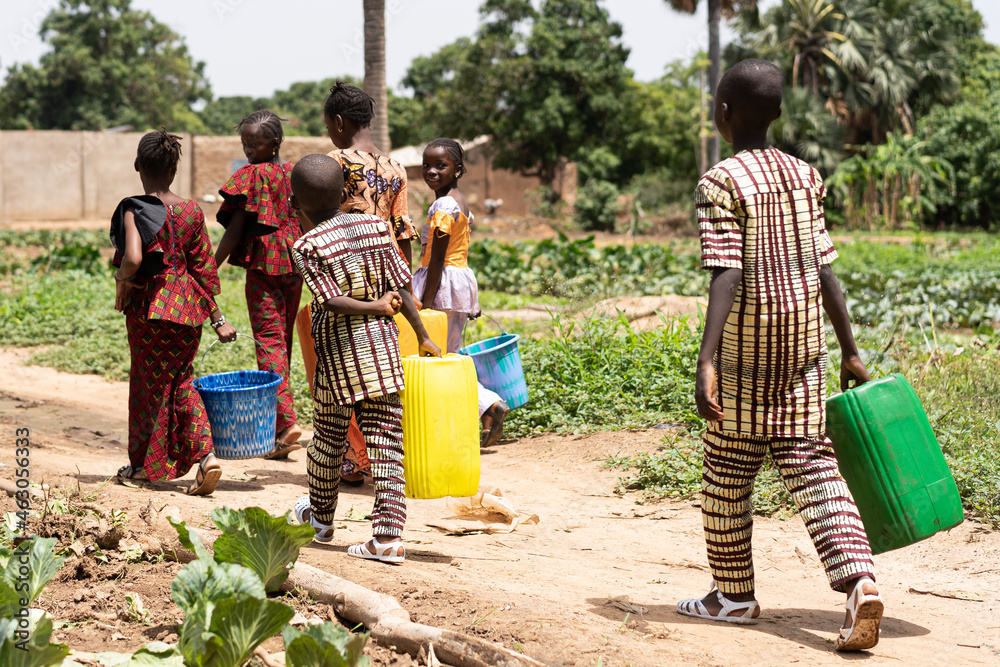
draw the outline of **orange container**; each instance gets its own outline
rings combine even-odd
[[[316,363],[315,342],[311,332],[311,321],[310,304],[308,304],[300,310],[296,318],[295,327],[297,329],[307,380],[311,394],[313,387],[313,382]]]

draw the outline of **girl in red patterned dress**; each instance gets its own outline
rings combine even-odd
[[[399,162],[382,153],[372,140],[370,126],[374,113],[374,101],[359,88],[339,81],[331,89],[324,106],[323,117],[331,140],[337,148],[327,154],[340,164],[343,171],[345,196],[341,205],[342,212],[372,215],[380,218],[388,223],[390,234],[409,266],[412,262],[411,239],[416,235],[408,213],[406,169]],[[341,481],[358,487],[371,472],[364,440],[355,420],[352,419],[348,434],[348,450],[343,460]]]
[[[227,229],[215,253],[217,265],[225,262],[245,268],[247,273],[245,292],[256,349],[258,368],[278,373],[283,378],[278,390],[278,399],[275,449],[264,458],[287,458],[288,453],[301,448],[297,443],[303,430],[298,426],[289,379],[293,329],[302,290],[302,280],[296,272],[290,256],[290,247],[301,234],[299,222],[290,205],[291,193],[289,179],[293,164],[282,160],[278,152],[283,139],[281,120],[270,110],[260,110],[243,118],[238,127],[244,151],[249,163],[235,172],[220,192],[224,200],[216,219]]]
[[[222,471],[212,452],[213,444],[204,405],[192,382],[193,364],[198,352],[203,323],[208,317],[220,340],[228,343],[236,338],[236,330],[227,322],[213,300],[221,290],[202,211],[196,203],[179,197],[170,190],[181,151],[179,137],[162,131],[147,133],[140,141],[135,164],[144,188],[144,195],[126,198],[119,204],[111,223],[111,238],[116,250],[116,310],[125,313],[131,359],[129,407],[129,463],[117,472],[121,480],[171,480],[183,476],[195,463],[199,463],[194,483],[187,490],[188,495],[212,494]]]

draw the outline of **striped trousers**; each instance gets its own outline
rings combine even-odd
[[[317,521],[332,526],[339,495],[341,467],[347,446],[347,435],[353,413],[364,437],[374,483],[373,536],[401,537],[406,517],[406,507],[404,491],[402,416],[402,404],[399,394],[394,393],[374,398],[365,399],[353,404],[343,405],[316,400],[313,425],[315,434],[307,452],[307,469],[311,510]]]
[[[754,575],[751,544],[752,520],[751,494],[755,478],[769,449],[782,479],[801,515],[834,590],[843,592],[847,583],[864,575],[874,578],[872,554],[858,511],[838,470],[831,443],[825,436],[819,440],[785,440],[714,430],[710,427],[704,438],[704,458],[702,492],[702,512],[709,563],[716,586],[727,597],[752,595],[754,591]]]

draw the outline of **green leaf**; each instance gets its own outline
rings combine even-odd
[[[20,607],[20,598],[27,598],[29,605],[37,598],[43,588],[63,564],[66,558],[54,555],[55,538],[34,538],[21,543],[9,556],[3,574],[3,581],[0,585],[0,611],[8,618]],[[18,590],[27,583],[27,591]],[[18,608],[11,608],[12,602]]]
[[[176,520],[172,517],[168,517],[168,520],[178,533],[178,538],[181,544],[186,548],[194,552],[199,559],[207,558],[211,560],[212,554],[205,546],[198,534],[189,530],[185,522]]]
[[[289,522],[288,516],[274,517],[258,506],[235,511],[225,508],[218,508],[212,511],[212,519],[224,533],[214,542],[215,560],[222,562],[238,563],[253,570],[263,581],[267,592],[276,592],[287,578],[290,567],[297,559],[300,549],[311,542],[316,531],[309,525],[294,525]]]
[[[0,619],[0,665],[7,667],[48,667],[61,664],[69,654],[68,646],[61,644],[49,644],[53,629],[51,619],[44,613],[27,638],[15,637],[18,623],[16,619],[8,618]]]
[[[184,659],[176,645],[170,645],[160,642],[151,642],[134,654],[129,662],[127,667],[184,667]]]
[[[172,596],[178,607],[187,615],[192,614],[197,607],[215,603],[238,594],[258,598],[264,598],[266,594],[259,577],[251,570],[238,564],[228,563],[217,563],[208,559],[199,559],[184,566],[174,579],[171,585]]]
[[[314,665],[320,665],[336,667],[367,667],[370,663],[369,658],[362,654],[369,638],[369,633],[353,634],[338,624],[327,622],[320,625],[308,626],[301,630],[294,626],[284,627],[283,634],[287,667],[310,667]]]
[[[237,594],[208,607],[206,615],[186,618],[181,630],[180,648],[185,658],[186,664],[201,667],[239,667],[247,661],[255,648],[268,638],[276,634],[292,617],[294,613],[290,607],[278,601]]]

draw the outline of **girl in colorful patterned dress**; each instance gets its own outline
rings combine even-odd
[[[199,463],[195,481],[186,491],[190,495],[212,494],[221,475],[221,468],[213,454],[213,444],[204,405],[192,382],[193,366],[199,347],[203,322],[209,318],[221,342],[236,340],[236,330],[226,321],[214,301],[220,285],[201,209],[194,201],[181,199],[170,190],[181,152],[180,137],[163,131],[147,133],[139,142],[135,163],[145,194],[123,199],[112,218],[110,234],[115,250],[116,310],[125,314],[131,356],[128,447],[130,463],[117,472],[121,480],[171,480],[184,476],[194,464]]]
[[[331,89],[324,106],[324,119],[330,139],[337,148],[327,154],[339,162],[343,170],[345,196],[341,205],[342,212],[373,215],[387,222],[392,237],[409,267],[412,263],[411,240],[416,234],[408,213],[406,189],[406,170],[400,163],[383,154],[373,143],[369,126],[374,115],[374,101],[359,88],[338,81]],[[351,485],[362,485],[365,476],[371,474],[364,439],[353,419],[348,434],[348,450],[342,465],[342,481]]]
[[[296,272],[290,256],[291,246],[301,234],[299,222],[290,205],[291,193],[289,179],[293,164],[282,160],[279,154],[283,133],[280,118],[269,110],[260,110],[244,117],[238,126],[244,151],[249,163],[235,172],[220,192],[224,200],[216,219],[227,229],[214,255],[219,266],[228,259],[230,264],[245,268],[247,274],[245,291],[256,350],[258,369],[277,372],[283,380],[278,388],[278,400],[275,449],[264,458],[287,458],[288,453],[301,448],[297,443],[303,431],[298,425],[289,380],[293,330],[302,290],[302,280]]]
[[[421,232],[422,245],[421,266],[413,276],[413,289],[424,306],[446,313],[448,318],[448,353],[458,352],[463,343],[462,334],[469,316],[480,313],[477,280],[467,261],[473,219],[465,199],[458,186],[458,181],[465,172],[463,148],[453,139],[441,138],[429,143],[423,153],[423,178],[437,197],[428,212],[428,222]],[[481,446],[489,446],[497,442],[502,432],[502,424],[510,409],[500,396],[479,384],[479,413],[482,420]]]

